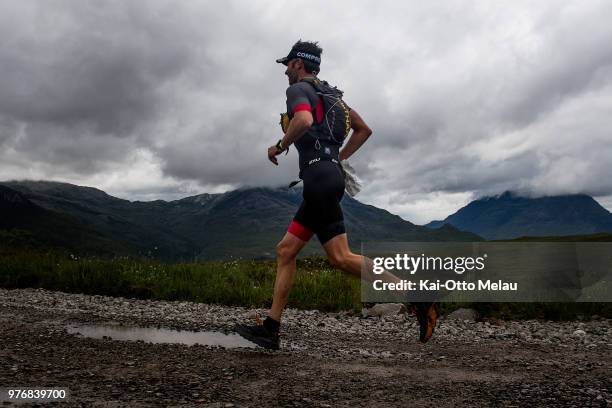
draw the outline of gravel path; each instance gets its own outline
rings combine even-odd
[[[66,326],[77,324],[120,324],[130,326],[229,332],[235,323],[251,320],[254,311],[241,308],[178,302],[150,301],[71,294],[41,290],[0,290],[0,386],[69,387],[71,399],[60,406],[138,407],[153,406],[260,407],[364,407],[551,406],[612,406],[612,320],[602,319],[585,322],[520,321],[484,323],[443,319],[432,340],[424,346],[416,342],[417,330],[413,317],[404,314],[383,318],[366,318],[340,313],[288,310],[285,316],[282,350],[274,353],[256,349],[227,349],[198,345],[160,344],[87,338],[67,333]]]

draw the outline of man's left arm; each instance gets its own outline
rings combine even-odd
[[[355,110],[350,110],[351,127],[353,132],[345,146],[340,152],[339,157],[340,161],[348,159],[351,156],[362,146],[372,133],[372,131],[366,123]]]

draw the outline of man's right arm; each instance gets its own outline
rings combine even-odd
[[[312,109],[307,95],[301,87],[302,85],[294,84],[287,89],[287,103],[288,113],[291,113],[293,117],[285,134],[280,141],[280,145],[283,150],[287,148],[306,133],[313,123]],[[268,159],[277,166],[278,164],[276,157],[280,152],[276,145],[268,147]]]
[[[351,156],[362,146],[372,133],[372,131],[355,110],[350,110],[351,127],[353,132],[345,146],[341,151],[339,155],[340,160],[346,160]]]
[[[304,89],[310,89],[310,85],[303,83],[297,83],[287,88],[286,92],[288,112],[292,114],[292,119],[283,140],[283,146],[288,146],[293,143],[305,134],[308,129],[312,126],[313,123],[312,108],[307,94]]]

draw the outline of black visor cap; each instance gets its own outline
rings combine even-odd
[[[321,60],[320,56],[314,55],[303,51],[292,49],[286,57],[280,58],[276,60],[277,63],[281,63],[288,66],[288,62],[294,59],[299,58],[308,61],[320,66]]]

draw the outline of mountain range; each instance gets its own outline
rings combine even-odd
[[[301,189],[273,188],[245,188],[218,194],[202,194],[171,201],[158,200],[147,202],[126,200],[114,197],[96,188],[46,181],[11,181],[0,183],[0,239],[6,242],[27,242],[35,246],[59,247],[78,252],[112,254],[138,254],[171,261],[190,261],[196,259],[272,258],[275,254],[275,245],[282,237],[301,201]],[[357,252],[362,241],[477,241],[483,239],[475,234],[461,231],[448,225],[433,229],[415,225],[385,210],[364,204],[346,195],[342,202],[350,245]],[[304,254],[322,254],[320,246],[315,238],[305,248]]]
[[[441,221],[432,221],[424,226],[432,229],[450,225],[464,231],[470,231],[488,240],[512,239],[529,236],[533,237],[550,236],[585,235],[606,232],[612,232],[612,214],[591,197],[584,194],[563,195],[533,198],[524,197],[506,190],[502,195],[484,197],[471,202],[453,214]]]

